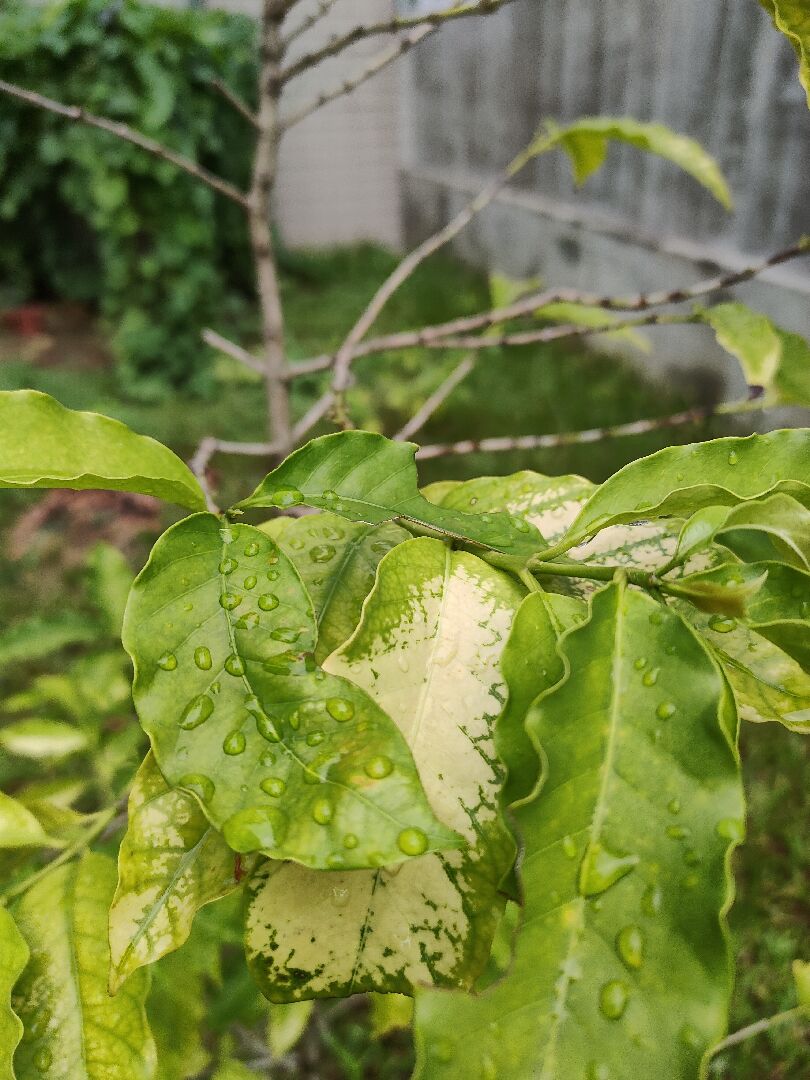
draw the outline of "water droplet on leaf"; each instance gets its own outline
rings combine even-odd
[[[660,886],[653,884],[646,889],[641,899],[641,906],[643,913],[651,917],[655,917],[660,913],[663,903],[663,893]]]
[[[301,631],[290,627],[279,627],[271,631],[270,636],[273,640],[280,641],[284,643],[291,644],[295,643],[301,637]]]
[[[353,849],[357,847],[359,842],[357,836],[352,833],[346,833],[343,838],[343,846],[348,849]]]
[[[734,618],[717,614],[711,617],[708,624],[710,629],[717,633],[725,634],[734,630],[737,624]]]
[[[196,666],[201,670],[210,670],[212,666],[212,658],[210,650],[205,646],[198,646],[194,652],[194,661]]]
[[[601,894],[633,870],[640,860],[636,855],[617,855],[599,843],[592,843],[587,850],[580,867],[578,885],[580,895],[587,897]]]
[[[198,796],[204,802],[210,802],[213,797],[215,790],[215,785],[208,777],[202,774],[193,773],[182,776],[179,781],[179,786],[185,788]]]
[[[664,720],[670,719],[676,712],[677,708],[673,702],[661,702],[656,709],[656,715],[659,719]]]
[[[234,610],[243,601],[243,596],[232,592],[223,592],[220,597],[220,604],[222,608],[228,611]]]
[[[264,611],[269,611],[273,610],[279,606],[279,599],[275,594],[269,593],[261,595],[258,600],[258,607]]]
[[[608,1020],[618,1020],[624,1014],[628,999],[629,990],[626,984],[620,980],[611,980],[602,987],[599,998],[599,1009]]]
[[[355,711],[354,706],[351,701],[341,698],[331,698],[326,701],[326,708],[331,717],[339,722],[347,722],[353,718]]]
[[[284,794],[286,787],[286,783],[282,778],[276,777],[269,777],[260,782],[260,789],[272,797],[279,797]]]
[[[177,667],[177,660],[175,655],[171,653],[166,653],[157,659],[157,666],[164,671],[174,671]]]
[[[236,756],[244,752],[246,745],[246,738],[243,732],[238,730],[234,730],[227,735],[223,742],[223,751],[230,756]]]
[[[680,799],[676,798],[672,798],[668,804],[668,809],[671,814],[676,815],[680,813],[681,809],[681,804]]]
[[[428,844],[428,840],[425,834],[421,829],[415,828],[408,828],[399,833],[398,842],[399,849],[405,854],[411,856],[418,856],[422,854],[427,850]]]
[[[736,451],[733,450],[728,453],[728,464],[733,466],[738,463],[738,455]]]
[[[635,925],[628,925],[617,933],[616,945],[619,956],[628,968],[635,969],[641,968],[644,958],[644,949],[645,945],[644,936],[641,928]]]
[[[336,549],[330,544],[323,544],[311,548],[310,553],[310,559],[316,563],[325,563],[333,559],[336,554]]]
[[[393,764],[388,757],[381,755],[370,759],[365,765],[365,771],[368,776],[373,779],[382,779],[388,776],[392,772]]]
[[[572,836],[566,835],[562,841],[562,848],[564,853],[567,857],[572,859],[576,857],[577,851],[577,846]]]
[[[299,489],[291,487],[281,487],[276,489],[271,498],[272,505],[282,508],[288,508],[293,506],[300,505],[303,501],[303,496]]]
[[[243,660],[237,654],[231,654],[226,660],[224,666],[226,672],[235,677],[242,677],[245,673],[245,666]]]
[[[316,823],[322,825],[326,825],[330,823],[334,813],[332,804],[326,799],[319,799],[312,805],[312,816]]]
[[[743,823],[738,819],[729,817],[719,820],[716,826],[716,832],[721,838],[738,843],[743,842],[745,835],[745,831]]]
[[[226,841],[235,851],[244,853],[259,850],[272,850],[280,846],[287,832],[288,822],[283,810],[272,806],[259,806],[240,811],[226,821],[223,831]]]
[[[256,541],[251,541],[244,547],[244,555],[249,558],[255,557],[259,553],[260,547]]]
[[[325,737],[323,731],[313,731],[307,735],[306,740],[307,745],[313,747],[322,743]]]
[[[653,687],[657,682],[660,671],[657,667],[646,672],[645,673],[642,678],[642,684],[646,687]]]
[[[214,704],[210,697],[206,695],[202,695],[193,699],[188,703],[182,715],[180,722],[180,727],[185,730],[191,730],[203,724],[211,715],[214,709]]]
[[[238,568],[238,563],[235,559],[228,557],[222,559],[219,565],[219,573],[225,576],[229,575]]]
[[[254,575],[250,575],[244,578],[243,587],[248,590],[252,589],[256,586],[257,582],[257,577]]]

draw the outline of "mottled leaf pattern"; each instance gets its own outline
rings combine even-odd
[[[15,1073],[13,1065],[14,1052],[23,1033],[23,1025],[11,1005],[11,994],[14,986],[21,975],[29,959],[29,950],[12,917],[6,909],[0,907],[0,1080],[15,1080]]]
[[[377,585],[365,605],[362,622],[349,642],[327,661],[327,668],[354,681],[397,721],[412,750],[431,805],[438,818],[465,838],[468,849],[425,856],[404,866],[363,873],[321,875],[290,865],[267,865],[253,883],[246,941],[251,967],[264,992],[274,1000],[342,994],[373,989],[407,991],[418,981],[442,985],[469,985],[485,965],[503,902],[497,890],[514,857],[513,844],[497,808],[502,771],[494,755],[492,728],[503,701],[499,661],[522,590],[505,575],[470,554],[452,551],[439,540],[422,538],[398,546],[381,561]],[[382,757],[368,769],[382,774],[389,766]]]
[[[695,634],[678,617],[641,593],[615,583],[593,597],[591,621],[561,639],[569,678],[539,698],[528,723],[543,752],[545,781],[538,798],[522,806],[515,815],[526,847],[521,865],[526,904],[512,965],[502,980],[475,997],[452,992],[416,991],[417,1076],[435,1079],[481,1077],[509,1080],[581,1080],[585,1078],[695,1080],[703,1054],[724,1032],[730,989],[730,965],[723,920],[732,893],[726,865],[730,849],[743,835],[743,807],[737,753],[725,734],[730,719],[722,676]]]

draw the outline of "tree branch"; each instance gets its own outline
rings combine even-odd
[[[420,431],[432,416],[451,395],[456,388],[474,369],[476,361],[474,356],[467,356],[462,360],[433,393],[426,400],[422,406],[400,430],[393,438],[401,442],[407,440]]]
[[[80,107],[67,105],[0,79],[0,92],[44,110],[107,132],[122,140],[137,146],[152,155],[168,162],[197,179],[234,202],[244,207],[248,207],[248,197],[234,185],[209,171],[191,160],[124,124],[95,115]]]
[[[251,353],[211,329],[207,328],[202,331],[202,340],[209,346],[222,352],[256,372],[263,374],[265,370],[264,365]]]
[[[211,87],[220,94],[236,112],[240,114],[253,128],[258,128],[258,123],[257,118],[248,105],[223,81],[218,78],[211,79]]]
[[[352,45],[368,37],[395,33],[426,26],[437,28],[450,21],[465,17],[491,14],[513,0],[474,0],[468,3],[461,3],[445,10],[413,17],[397,17],[380,22],[356,26],[344,34],[336,36],[320,48],[299,58],[282,71],[281,78],[286,83],[329,58],[337,55]]]
[[[557,434],[534,436],[500,437],[478,440],[466,440],[453,443],[424,446],[417,452],[416,457],[423,460],[446,456],[455,456],[478,452],[502,452],[520,450],[540,450],[555,449],[566,446],[600,442],[609,439],[643,434],[678,426],[701,423],[717,416],[739,415],[760,410],[762,406],[758,390],[746,399],[712,406],[700,406],[668,416],[641,420],[618,425]]]
[[[326,16],[338,0],[319,0],[317,9],[309,15],[296,27],[287,34],[284,40],[285,51],[292,42],[312,28]]]
[[[316,97],[288,115],[282,123],[282,128],[285,132],[304,120],[325,105],[353,91],[363,83],[378,73],[438,29],[435,25],[417,29],[371,59],[367,66],[355,75],[322,92]]]

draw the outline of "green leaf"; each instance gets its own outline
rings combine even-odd
[[[610,329],[617,323],[622,321],[626,317],[601,307],[573,302],[557,302],[542,306],[535,311],[535,316],[557,324],[572,325],[604,330],[606,337],[625,342],[646,353],[652,351],[648,337],[632,327],[624,327],[617,330]]]
[[[314,1006],[314,1001],[305,1001],[270,1005],[267,1029],[267,1041],[274,1057],[282,1057],[293,1049],[303,1036],[309,1023]]]
[[[11,994],[15,984],[24,970],[29,959],[29,950],[12,917],[6,909],[0,907],[0,1080],[15,1080],[15,1073],[13,1065],[14,1052],[23,1034],[23,1025],[11,1006]]]
[[[48,835],[35,815],[19,801],[0,791],[0,849],[11,849],[31,847],[58,847],[62,846],[59,840]]]
[[[706,549],[713,541],[717,529],[724,524],[730,512],[728,506],[706,506],[694,513],[683,525],[679,534],[675,551],[669,565],[674,566],[686,562],[698,552]]]
[[[0,728],[0,745],[10,754],[35,760],[45,760],[65,757],[85,749],[88,744],[88,734],[65,722],[53,720],[32,718],[17,721]]]
[[[698,638],[677,615],[618,582],[593,596],[591,621],[565,634],[561,643],[569,678],[540,697],[527,722],[543,751],[545,781],[538,798],[521,806],[515,814],[526,847],[521,864],[526,904],[512,964],[504,978],[478,996],[418,990],[416,996],[417,1076],[438,1080],[476,1076],[513,1080],[577,1080],[605,1075],[617,1080],[653,1077],[694,1080],[703,1056],[725,1031],[731,984],[724,916],[731,899],[728,853],[742,838],[743,803],[737,755],[726,734],[728,702],[722,676]]]
[[[538,137],[538,147],[550,136],[555,144],[560,144],[570,157],[576,182],[581,185],[604,164],[609,142],[614,140],[630,144],[640,149],[671,161],[690,175],[704,187],[727,209],[731,209],[732,199],[725,180],[715,160],[695,140],[674,132],[662,124],[641,122],[631,118],[593,117],[579,120],[563,128],[554,128]]]
[[[718,623],[723,622],[731,623],[736,618],[745,616],[753,599],[765,585],[768,575],[767,568],[723,564],[718,568],[683,577],[680,581],[670,583],[667,588],[668,594],[687,599],[701,611],[716,615]]]
[[[810,458],[810,429],[788,429],[741,438],[724,438],[709,442],[669,447],[631,463],[609,478],[590,498],[558,545],[558,550],[566,550],[608,526],[671,516],[687,517],[708,505],[733,505],[781,491],[791,495],[804,506],[810,507],[810,480],[807,463]]]
[[[149,437],[138,435],[119,422],[97,414],[70,410],[49,396],[32,390],[0,392],[0,488],[65,488],[80,490],[100,488],[152,495],[191,509],[203,509],[206,504],[202,489],[186,465],[167,448]]]
[[[128,827],[118,855],[118,884],[108,917],[111,954],[110,992],[115,993],[133,971],[180,947],[187,939],[197,910],[237,888],[234,853],[210,824],[193,796],[169,787],[149,753],[136,776],[129,796]]]
[[[759,0],[771,16],[777,29],[787,36],[794,48],[800,61],[799,78],[807,93],[808,107],[810,107],[810,15],[805,0]]]
[[[370,994],[371,1018],[371,1029],[375,1038],[381,1038],[395,1030],[406,1029],[411,1026],[413,1015],[413,999],[409,996],[397,994]]]
[[[380,563],[377,582],[364,607],[363,619],[352,639],[327,661],[327,669],[354,681],[397,721],[412,750],[427,796],[438,818],[465,838],[466,850],[428,855],[399,868],[325,875],[290,865],[266,865],[252,882],[246,941],[250,967],[262,990],[272,1000],[354,993],[364,990],[409,992],[413,984],[470,985],[485,965],[504,901],[498,889],[514,858],[514,845],[497,806],[503,771],[495,755],[492,729],[503,700],[499,661],[522,591],[510,578],[467,553],[453,552],[440,541],[423,537],[395,547]],[[383,756],[370,760],[367,771],[382,774],[390,765]]]
[[[703,320],[714,329],[718,343],[739,361],[748,384],[765,388],[767,405],[777,404],[810,406],[810,346],[800,335],[788,332],[778,327],[768,318],[739,303],[726,303],[698,312]]]
[[[171,786],[187,788],[200,799],[207,817],[237,852],[263,851],[274,858],[295,860],[309,866],[358,868],[407,860],[407,837],[417,832],[429,850],[457,846],[459,839],[435,819],[425,799],[411,754],[395,725],[361,689],[319,669],[312,656],[317,639],[311,602],[293,565],[265,533],[246,525],[227,526],[211,514],[199,514],[176,524],[158,540],[148,563],[135,582],[125,618],[123,640],[135,666],[134,700],[142,724],[150,736],[159,768]],[[392,761],[391,775],[375,781],[364,770],[369,759],[380,754]],[[358,837],[356,847],[344,847],[345,835]]]
[[[99,629],[95,622],[86,616],[70,611],[61,611],[45,616],[35,615],[7,627],[0,642],[0,670],[18,662],[28,663],[43,659],[70,646],[93,643],[99,640]]]
[[[347,431],[315,439],[296,451],[264,479],[254,493],[238,507],[286,507],[302,503],[331,511],[350,520],[379,524],[397,519],[418,527],[513,556],[529,556],[543,546],[542,540],[525,520],[511,520],[506,514],[472,515],[445,509],[430,502],[419,491],[414,455],[417,447],[411,443],[392,441],[371,432]]]
[[[759,502],[745,503],[726,513],[724,520],[715,535],[715,541],[728,548],[746,562],[771,560],[785,562],[799,569],[810,570],[810,510],[788,495],[778,494]]]
[[[373,587],[378,563],[392,547],[410,538],[410,534],[392,523],[375,526],[357,522],[351,522],[327,513],[286,520],[289,524],[275,536],[277,543],[297,569],[312,600],[318,629],[318,641],[314,656],[319,663],[349,638],[359,622],[364,600]]]
[[[121,551],[109,544],[99,543],[91,552],[87,562],[90,573],[90,595],[96,606],[105,616],[111,633],[119,638],[127,600],[134,576],[128,561]]]
[[[55,868],[24,893],[12,911],[32,956],[14,994],[15,1007],[25,1025],[27,1035],[18,1048],[15,1060],[21,1080],[40,1075],[76,1080],[152,1080],[156,1068],[154,1045],[146,1020],[144,1005],[149,982],[144,971],[132,976],[126,992],[113,1000],[106,992],[110,956],[106,933],[107,913],[115,885],[115,867],[113,861],[99,854],[86,853],[81,860]]]
[[[798,1004],[806,1008],[810,1008],[810,963],[798,959],[793,961],[792,968],[793,976],[797,994]]]

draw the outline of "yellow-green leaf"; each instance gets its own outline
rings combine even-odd
[[[787,36],[794,48],[799,59],[799,78],[807,93],[808,107],[810,107],[810,11],[805,0],[759,0],[770,14],[777,29]]]
[[[14,722],[0,728],[0,745],[10,754],[35,760],[44,760],[65,757],[87,748],[89,738],[88,733],[62,721],[46,719],[31,718]]]
[[[24,805],[16,799],[0,791],[0,849],[7,849],[31,847],[58,847],[63,846],[59,840],[47,834],[37,817]]]
[[[23,1025],[11,1006],[11,994],[15,984],[21,975],[29,959],[29,948],[18,930],[13,918],[6,909],[0,907],[0,1080],[15,1080],[13,1061],[14,1052],[23,1034]]]

